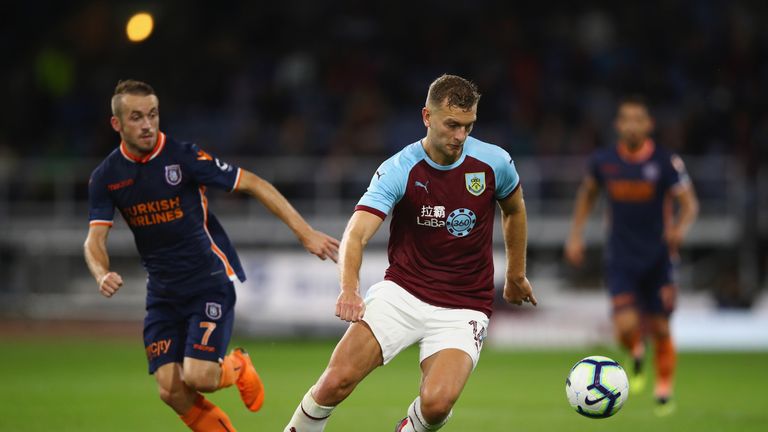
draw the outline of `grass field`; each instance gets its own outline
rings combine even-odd
[[[661,418],[654,417],[651,393],[631,394],[623,410],[613,418],[601,420],[582,418],[570,409],[565,399],[564,380],[571,364],[588,354],[620,355],[608,348],[579,351],[503,351],[486,348],[477,369],[454,410],[454,416],[444,431],[506,432],[511,431],[768,431],[768,353],[684,353],[680,355],[677,393],[678,409],[672,416]],[[73,338],[60,338],[56,340],[4,341],[0,364],[2,388],[0,392],[0,431],[185,431],[181,421],[157,397],[153,378],[147,375],[141,340],[137,337],[135,341],[85,341]],[[333,347],[333,342],[241,342],[250,351],[267,387],[267,399],[261,412],[255,414],[245,411],[234,387],[208,396],[212,401],[224,409],[240,431],[281,431],[301,397],[323,369]],[[333,415],[326,431],[391,431],[417,393],[419,378],[416,350],[410,348],[389,365],[374,372]]]

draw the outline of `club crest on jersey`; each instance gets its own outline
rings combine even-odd
[[[473,173],[465,173],[465,181],[467,190],[473,195],[478,196],[484,192],[486,188],[485,176],[485,172],[477,172]]]
[[[222,312],[221,306],[219,303],[211,302],[207,302],[205,306],[205,310],[206,316],[212,320],[217,320],[221,318]]]
[[[165,166],[165,177],[166,181],[169,185],[174,186],[179,185],[182,179],[182,174],[180,165],[176,164],[172,165]]]

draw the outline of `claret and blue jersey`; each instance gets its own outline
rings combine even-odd
[[[493,276],[492,235],[497,202],[510,196],[519,185],[519,178],[510,155],[500,147],[467,137],[461,157],[451,166],[439,165],[430,159],[420,141],[409,145],[381,165],[374,175],[367,191],[356,206],[356,210],[370,212],[384,219],[392,213],[388,254],[390,265],[384,278],[393,281],[424,301],[437,306],[474,309],[491,316],[494,289]]]
[[[209,212],[206,191],[208,186],[231,191],[237,188],[241,173],[240,169],[211,156],[194,144],[176,141],[161,132],[153,152],[140,160],[130,154],[122,142],[94,171],[89,182],[89,217],[91,225],[112,225],[116,207],[133,232],[136,245],[149,276],[148,290],[155,293],[172,293],[189,292],[236,280],[245,281],[245,276],[236,252],[218,220]]]

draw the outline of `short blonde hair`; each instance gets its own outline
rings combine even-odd
[[[123,95],[127,94],[143,96],[155,95],[154,89],[147,83],[140,81],[128,79],[130,80],[120,80],[115,89],[111,101],[111,110],[113,115],[119,117],[120,101]]]

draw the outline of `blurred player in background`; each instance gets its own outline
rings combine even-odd
[[[261,407],[264,396],[263,385],[246,352],[238,347],[225,356],[234,320],[235,291],[233,280],[245,281],[245,276],[236,252],[219,222],[208,210],[206,187],[243,192],[255,197],[290,228],[309,252],[323,259],[337,257],[338,241],[313,229],[272,185],[251,172],[223,162],[207,153],[194,144],[176,141],[159,131],[159,102],[153,89],[146,83],[130,80],[118,83],[111,101],[112,111],[111,124],[123,141],[94,171],[89,182],[90,227],[84,247],[85,259],[102,295],[108,298],[116,294],[123,284],[121,276],[110,269],[106,243],[116,206],[133,232],[136,245],[148,274],[147,293],[147,312],[144,325],[144,340],[150,373],[155,375],[161,399],[179,414],[183,422],[194,431],[234,431],[227,415],[200,394],[236,384],[247,408],[255,412]]]
[[[497,204],[501,209],[507,260],[504,295],[506,301],[520,305],[524,302],[536,303],[525,269],[527,230],[526,213],[518,176],[509,154],[499,147],[482,142],[469,136],[476,119],[477,105],[480,96],[474,84],[458,76],[444,75],[431,84],[422,114],[428,136],[407,146],[379,167],[347,226],[340,248],[340,293],[336,306],[336,316],[352,323],[336,348],[324,373],[303,398],[286,428],[286,432],[322,432],[331,413],[373,369],[387,363],[408,346],[419,342],[422,380],[419,394],[406,410],[406,417],[396,424],[396,432],[436,431],[448,421],[453,407],[478,360],[488,325],[494,296],[492,243],[493,225]],[[383,281],[369,287],[364,301],[360,294],[359,273],[364,247],[391,212],[388,266]]]
[[[577,193],[571,231],[565,247],[565,258],[575,266],[580,266],[584,259],[583,229],[601,188],[605,189],[609,207],[610,227],[605,256],[605,274],[613,305],[613,320],[618,341],[632,356],[634,365],[631,374],[632,391],[641,391],[645,381],[643,369],[645,331],[650,331],[655,347],[657,414],[670,413],[674,406],[669,402],[672,395],[676,353],[670,331],[670,316],[675,306],[676,286],[673,277],[673,261],[677,260],[679,247],[698,213],[698,202],[682,160],[677,156],[656,145],[650,137],[655,125],[646,102],[640,97],[630,97],[620,101],[615,125],[618,136],[618,145],[597,151],[590,159],[589,169]],[[675,215],[673,198],[679,209]]]

